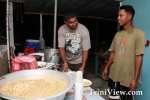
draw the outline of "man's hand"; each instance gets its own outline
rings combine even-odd
[[[130,81],[129,87],[130,91],[132,91],[136,90],[136,88],[138,84],[137,80],[134,79]]]
[[[83,75],[84,73],[84,69],[85,68],[81,67],[80,66],[79,71],[82,71]]]
[[[68,64],[65,64],[62,68],[62,72],[68,72]]]
[[[107,71],[106,67],[102,73],[103,80],[104,78],[106,81],[108,70]]]

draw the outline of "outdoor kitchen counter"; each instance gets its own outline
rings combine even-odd
[[[81,100],[104,100],[100,95],[98,92],[99,91],[95,91],[90,87],[83,87],[83,99]],[[75,90],[74,85],[71,90],[67,92],[66,96],[64,100],[74,100],[74,96]]]
[[[83,87],[83,99],[81,100],[105,100],[99,95],[101,94],[96,93],[96,90],[94,94],[94,90],[90,87]],[[73,86],[70,91],[67,92],[64,100],[74,100],[74,95],[75,91],[74,86]],[[0,100],[7,100],[5,99],[4,99],[0,98]]]

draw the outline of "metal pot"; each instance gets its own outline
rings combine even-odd
[[[44,51],[44,58],[45,62],[58,63],[60,62],[59,50],[57,49],[45,48]]]
[[[54,95],[40,98],[25,99],[23,98],[16,98],[5,95],[1,93],[0,92],[0,97],[5,98],[3,99],[14,100],[64,100],[66,93],[72,88],[73,84],[73,79],[68,75],[64,73],[56,71],[50,70],[40,70],[34,69],[36,70],[24,70],[16,72],[14,72],[9,74],[3,75],[5,76],[0,77],[0,87],[1,87],[6,83],[14,79],[15,79],[26,76],[33,76],[37,75],[38,78],[38,75],[45,75],[54,76],[59,78],[67,82],[68,83],[68,87],[64,90],[61,92]]]

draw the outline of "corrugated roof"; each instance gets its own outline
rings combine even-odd
[[[71,9],[75,10],[79,16],[90,17],[100,18],[116,20],[117,18],[120,2],[119,1],[109,0],[58,0],[57,9],[57,13],[58,15],[62,15],[66,10]],[[54,0],[25,0],[24,9],[25,13],[41,13],[50,14],[54,14]]]

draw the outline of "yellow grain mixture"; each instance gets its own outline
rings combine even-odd
[[[6,95],[9,96],[17,98],[37,98],[41,97],[50,96],[58,93],[62,91],[67,88],[68,85],[67,82],[64,81],[59,78],[50,76],[32,76],[28,77],[24,77],[16,79],[13,80],[8,82],[1,87],[0,90],[1,93]]]

